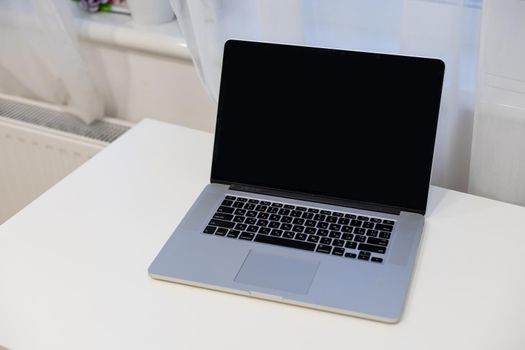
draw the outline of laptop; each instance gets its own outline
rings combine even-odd
[[[445,64],[438,59],[234,40],[225,43],[210,184],[205,187],[149,268],[149,274],[153,278],[338,313],[394,323],[400,321],[424,225]]]

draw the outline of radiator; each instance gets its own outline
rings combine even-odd
[[[90,125],[86,125],[58,107],[19,98],[14,98],[0,94],[0,224],[6,220],[90,158],[129,129],[132,124],[111,118],[105,118]]]

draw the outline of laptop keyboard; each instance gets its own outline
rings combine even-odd
[[[283,246],[360,260],[382,263],[384,258],[395,221],[381,218],[293,205],[279,202],[272,202],[227,195],[202,233],[236,239],[252,241]]]

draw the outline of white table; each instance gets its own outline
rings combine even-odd
[[[0,227],[0,344],[12,350],[59,349],[293,349],[525,349],[525,208],[502,203],[432,186],[425,229],[404,315],[399,324],[392,325],[149,279],[147,268],[186,211],[209,179],[212,144],[212,135],[168,124],[148,120],[141,123]]]

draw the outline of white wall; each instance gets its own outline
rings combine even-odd
[[[76,18],[84,55],[91,66],[100,90],[104,96],[107,116],[119,118],[135,122],[147,117],[174,123],[206,131],[212,131],[215,126],[216,105],[208,95],[201,83],[175,22],[160,26],[148,27],[135,25],[128,16],[105,14],[97,14]]]

